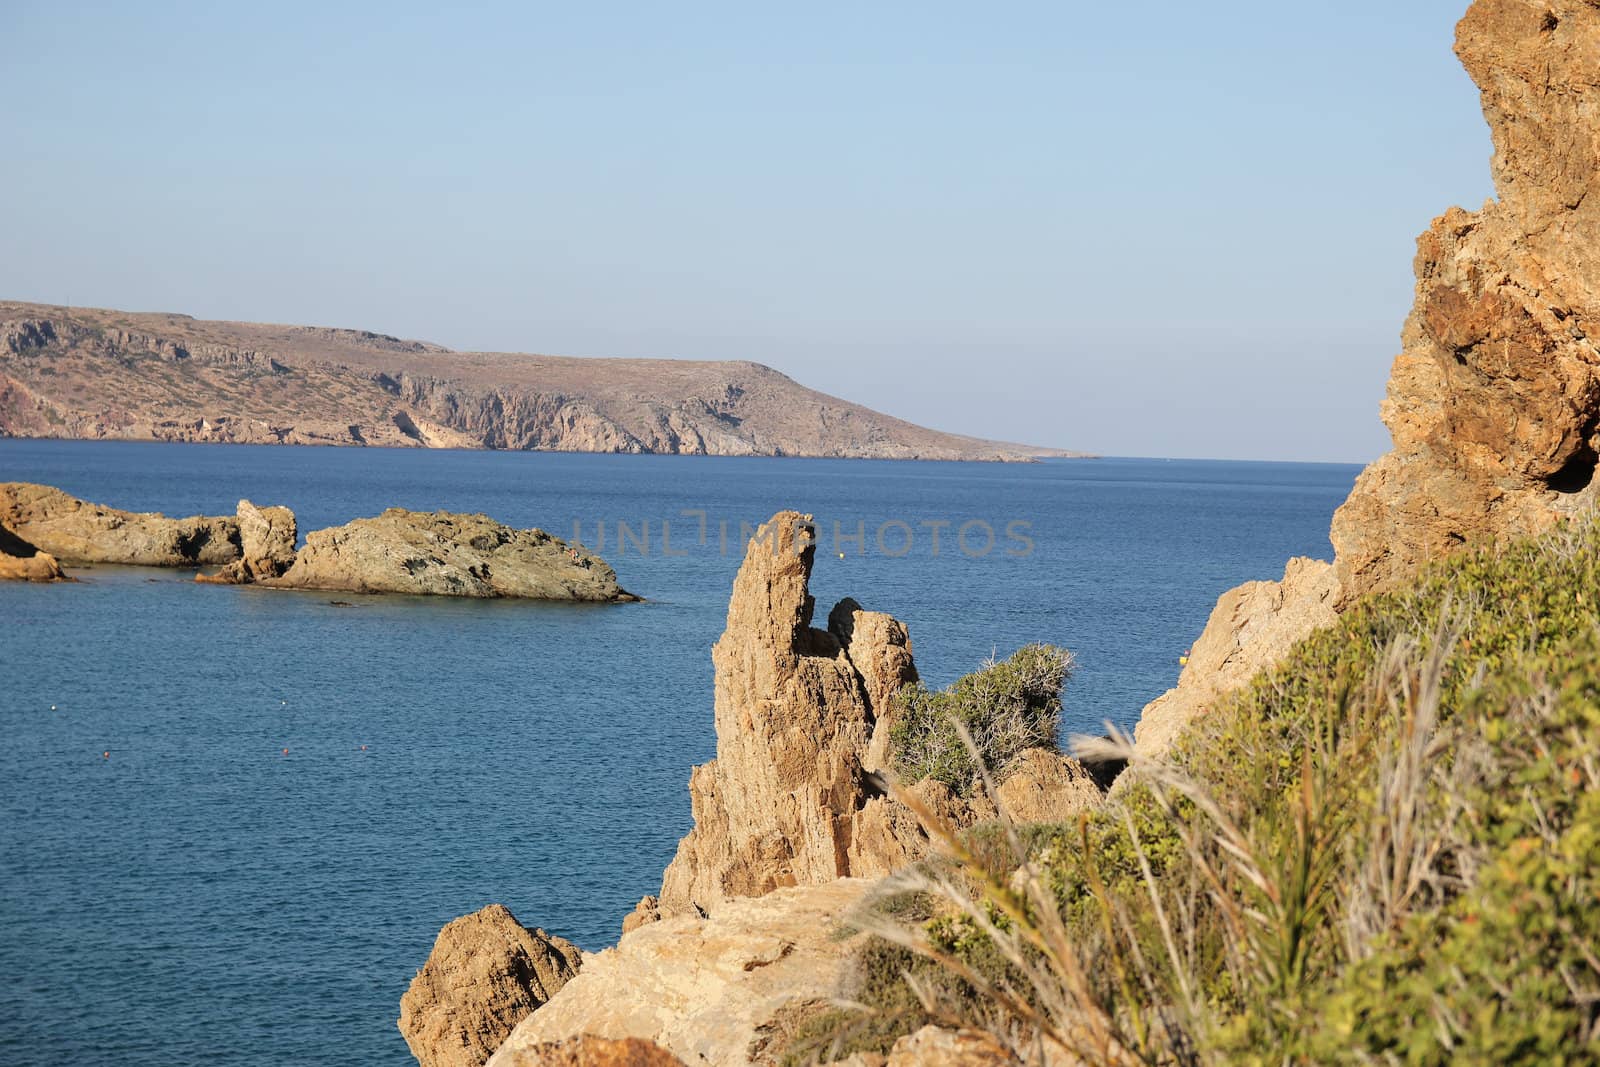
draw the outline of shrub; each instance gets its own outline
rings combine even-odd
[[[1073,656],[1065,650],[1037,642],[1024,647],[1003,663],[992,660],[978,671],[962,677],[944,691],[930,691],[917,682],[904,687],[898,697],[898,716],[890,731],[890,748],[896,772],[905,785],[933,777],[966,796],[981,766],[960,736],[964,727],[984,765],[1003,777],[1015,757],[1030,747],[1055,748],[1062,707],[1060,691],[1074,670]]]

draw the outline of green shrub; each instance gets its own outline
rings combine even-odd
[[[890,749],[896,771],[905,785],[927,778],[937,779],[966,796],[981,768],[960,735],[964,728],[986,767],[1003,776],[1014,757],[1032,747],[1055,748],[1062,708],[1060,691],[1075,669],[1070,652],[1045,644],[1030,644],[1004,662],[990,662],[978,671],[962,677],[944,691],[930,691],[917,682],[903,688],[898,697],[898,716],[890,731]]]

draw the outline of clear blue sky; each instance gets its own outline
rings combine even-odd
[[[1438,212],[1488,197],[1488,137],[1473,88],[1449,50],[1465,0],[1082,3],[764,3],[204,4],[1,1],[0,295],[16,299],[366,328],[468,348],[573,354],[756,359],[821,389],[939,428],[1114,454],[1367,461],[1388,446],[1376,409],[1411,294],[1413,239]]]

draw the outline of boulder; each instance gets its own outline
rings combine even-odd
[[[860,937],[841,929],[840,918],[863,897],[871,883],[860,878],[780,890],[765,897],[723,900],[705,919],[694,913],[671,916],[626,934],[617,946],[585,958],[583,970],[545,1005],[522,1021],[488,1063],[493,1067],[512,1067],[531,1048],[583,1034],[652,1041],[687,1063],[745,1067],[751,1060],[751,1050],[786,1005],[827,1000],[836,993],[845,959]]]
[[[1600,448],[1600,307],[1600,218],[1600,8],[1588,0],[1476,0],[1457,28],[1456,53],[1477,85],[1495,147],[1492,168],[1498,198],[1474,213],[1452,207],[1417,240],[1415,301],[1402,333],[1403,350],[1394,363],[1382,412],[1394,449],[1367,469],[1334,520],[1332,534],[1342,601],[1397,584],[1426,563],[1470,544],[1532,534],[1594,502]]]
[[[52,555],[39,551],[37,547],[16,536],[4,527],[0,525],[0,581],[18,580],[47,582],[69,580],[58,562]]]
[[[1295,644],[1314,631],[1335,622],[1340,589],[1333,565],[1326,562],[1297,557],[1288,563],[1282,581],[1249,582],[1222,595],[1203,632],[1191,650],[1176,687],[1146,706],[1135,729],[1135,746],[1141,755],[1154,758],[1164,754],[1184,727],[1222,697],[1281,661]]]
[[[614,570],[601,559],[539,529],[515,530],[478,513],[418,512],[393,507],[374,518],[359,519],[343,526],[312,532],[290,566],[280,576],[257,579],[256,584],[276,588],[492,598],[505,597],[606,602],[637,600],[619,587]]]
[[[1015,823],[1065,822],[1102,804],[1104,794],[1090,774],[1075,760],[1049,749],[1033,748],[1019,754],[995,789],[997,803]]]
[[[431,953],[402,998],[398,1027],[421,1067],[480,1067],[525,1016],[548,1001],[579,972],[583,954],[567,940],[523,927],[506,907],[496,904],[448,923],[440,932]]]
[[[0,524],[28,543],[58,559],[91,563],[177,567],[223,564],[240,558],[239,520],[231,516],[172,519],[158,513],[134,513],[85,502],[55,488],[31,483],[0,483]]]

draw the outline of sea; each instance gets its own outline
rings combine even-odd
[[[193,572],[100,566],[76,568],[77,584],[0,584],[0,988],[0,1063],[12,1065],[412,1064],[395,1024],[399,1000],[443,923],[493,902],[592,951],[616,942],[622,916],[658,882],[689,822],[688,772],[714,754],[711,655],[749,530],[782,508],[814,514],[820,540],[813,582],[818,621],[843,596],[907,622],[922,678],[937,687],[1035,640],[1070,648],[1079,667],[1066,688],[1064,734],[1133,726],[1143,705],[1170,687],[1220,592],[1246,580],[1276,578],[1293,555],[1330,558],[1329,520],[1359,471],[1355,466],[1104,458],[997,464],[0,440],[0,480],[41,481],[93,502],[172,515],[231,514],[240,498],[292,507],[303,533],[395,507],[475,512],[579,541],[606,558],[642,604],[591,605],[291,592],[194,584]]]

